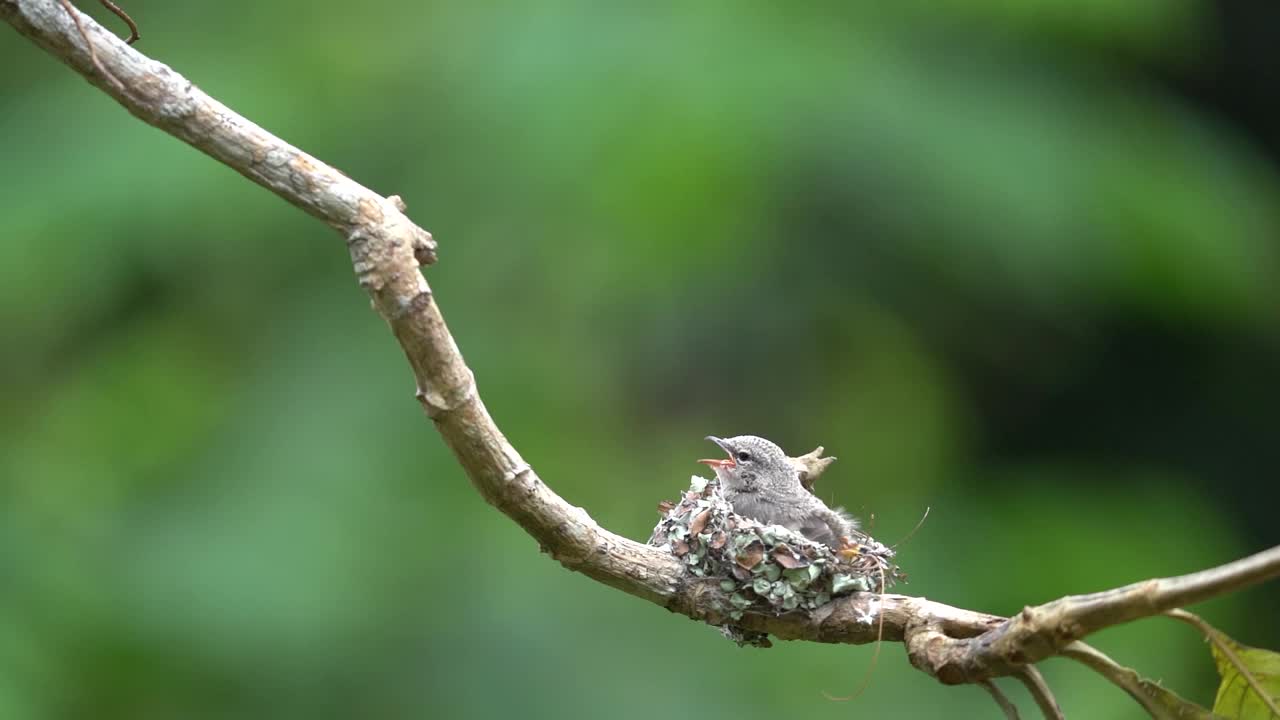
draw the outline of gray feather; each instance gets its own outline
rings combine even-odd
[[[832,509],[803,486],[800,471],[789,457],[775,444],[763,438],[747,435],[726,439],[712,438],[734,459],[734,465],[715,468],[725,494],[736,513],[765,524],[777,524],[798,532],[816,542],[835,548],[857,528],[857,521],[840,508]]]

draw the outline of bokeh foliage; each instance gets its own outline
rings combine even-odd
[[[929,522],[899,553],[915,594],[991,612],[1220,562],[1280,540],[1274,521],[1280,414],[1276,159],[1243,122],[1177,85],[1228,54],[1211,4],[1194,0],[696,4],[312,2],[175,3],[129,0],[148,52],[264,126],[383,193],[400,193],[441,243],[441,264],[428,275],[498,422],[549,483],[608,527],[642,540],[656,521],[655,504],[685,487],[706,434],[766,434],[796,454],[821,443],[840,458],[820,487],[895,542],[932,506]],[[856,686],[872,649],[785,644],[766,651],[739,649],[715,632],[562,570],[473,492],[418,409],[401,355],[355,285],[341,238],[238,176],[135,119],[12,32],[0,54],[0,490],[0,717],[719,717],[992,716],[983,692],[937,686],[887,646],[869,691],[851,706],[823,699]],[[1186,629],[1156,619],[1099,636],[1099,647],[1207,705],[1217,684],[1209,652]],[[1209,620],[1248,645],[1280,647],[1274,586],[1197,608]],[[1045,672],[1076,717],[1134,717],[1129,699],[1082,670],[1053,660]]]

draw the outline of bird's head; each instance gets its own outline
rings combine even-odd
[[[779,485],[795,478],[797,471],[781,448],[768,440],[757,436],[743,435],[726,439],[710,436],[706,438],[720,446],[728,454],[726,458],[697,460],[714,468],[719,481],[726,489],[749,492],[757,490],[762,486]]]

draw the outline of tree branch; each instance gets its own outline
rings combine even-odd
[[[935,663],[936,676],[945,683],[951,684],[1010,674],[1018,668],[1056,654],[1076,640],[1110,626],[1158,614],[1181,605],[1197,602],[1280,576],[1280,545],[1215,568],[1177,577],[1146,580],[1119,588],[1087,595],[1069,596],[1036,607],[1028,607],[1007,622],[977,638],[948,638],[923,627],[931,660]],[[908,648],[913,640],[908,636]]]
[[[370,260],[382,261],[381,253],[391,253],[396,247],[413,248],[426,263],[434,261],[434,242],[428,232],[414,226],[393,203],[351,180],[337,170],[282,141],[199,90],[192,83],[163,64],[142,55],[92,19],[73,8],[46,0],[0,0],[0,16],[23,34],[74,69],[140,119],[180,139],[330,225],[348,238],[357,231],[375,234]],[[118,84],[95,70],[94,56]],[[84,37],[92,43],[93,53],[84,45]]]
[[[357,277],[403,349],[417,384],[417,398],[476,489],[487,501],[515,521],[561,564],[618,589],[696,619],[718,624],[726,622],[716,580],[689,576],[681,562],[663,549],[635,542],[602,528],[581,508],[572,506],[550,489],[504,437],[489,414],[419,266],[434,262],[436,245],[430,234],[410,221],[398,196],[383,197],[227,108],[167,66],[141,55],[88,17],[70,15],[57,0],[0,0],[0,17],[111,96],[138,118],[180,139],[335,228],[346,240]],[[980,683],[992,677],[1023,673],[1026,666],[1063,650],[1120,683],[1113,667],[1072,642],[1111,625],[1151,615],[1268,579],[1280,573],[1279,547],[1217,568],[1176,578],[1148,581],[1092,595],[1068,597],[1026,610],[1010,620],[904,595],[855,594],[837,599],[809,613],[747,614],[735,625],[786,639],[861,644],[878,640],[877,620],[883,620],[883,639],[905,641],[911,664],[946,683]],[[84,43],[86,38],[96,48],[96,57],[121,87],[101,75]],[[1128,679],[1121,685],[1141,699]]]

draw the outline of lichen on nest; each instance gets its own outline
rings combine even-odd
[[[648,543],[666,548],[683,561],[689,574],[718,581],[729,607],[722,608],[733,621],[748,613],[775,614],[816,609],[835,597],[861,591],[880,592],[906,577],[892,561],[895,552],[863,532],[855,532],[852,545],[837,552],[779,525],[765,525],[734,513],[716,481],[694,476],[689,490],[683,493],[678,503],[663,502],[659,507],[663,514]],[[731,628],[726,634],[740,643],[759,644],[760,638],[746,637]]]

